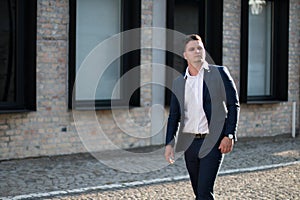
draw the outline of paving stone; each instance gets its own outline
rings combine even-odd
[[[264,200],[275,199],[299,199],[299,189],[300,183],[299,176],[300,164],[294,165],[262,171],[258,171],[246,173],[220,176],[217,179],[215,187],[215,195],[216,199],[225,200],[230,200],[234,199],[239,200],[245,200],[260,199]],[[89,199],[116,199],[114,200],[123,199],[138,199],[136,200],[145,199],[184,199],[182,200],[195,199],[189,181],[179,181],[175,182],[163,183],[122,189],[105,191],[97,191],[93,192],[48,198],[46,199],[57,200],[66,200]]]
[[[179,157],[173,165],[166,166],[159,169],[143,173],[130,173],[114,169],[104,164],[88,154],[76,154],[74,155],[46,157],[5,161],[0,161],[0,197],[11,197],[19,195],[24,195],[32,193],[45,193],[60,190],[64,191],[109,184],[122,184],[128,182],[167,178],[177,176],[186,176],[187,174],[183,157]],[[260,171],[253,173],[241,173],[223,176],[219,176],[218,181],[223,180],[221,189],[218,188],[217,195],[229,195],[236,195],[234,199],[245,199],[240,196],[250,197],[253,193],[257,196],[261,190],[263,198],[271,197],[271,199],[297,199],[293,188],[297,187],[300,188],[299,177],[299,165],[287,166],[289,167],[279,168],[274,170]],[[300,137],[293,139],[286,135],[282,135],[277,137],[253,139],[242,139],[234,146],[234,151],[225,156],[221,170],[222,171],[239,169],[298,161],[300,161]],[[141,195],[142,200],[144,197],[162,199],[168,199],[169,193],[183,186],[176,199],[185,199],[192,198],[192,193],[190,189],[190,185],[188,181],[183,181],[174,183],[166,183],[151,185],[155,188],[146,193],[143,189],[138,188],[138,192],[131,188],[124,189],[124,191],[129,190],[128,198],[135,199],[139,199],[136,195]],[[123,157],[117,152],[105,152],[108,161],[113,161],[118,160],[124,165],[124,169],[130,169],[135,158],[134,156]],[[86,194],[81,194],[83,199],[93,199],[93,194],[97,200],[104,194],[111,192],[114,194],[112,198],[108,197],[103,199],[119,199],[123,196],[117,192],[120,190],[107,191],[101,191],[95,194],[89,192]],[[137,169],[143,171],[143,165],[146,165],[146,171],[152,168],[147,165],[153,166],[156,163],[152,161],[164,162],[163,153],[154,157],[146,157],[146,163],[142,163]],[[147,151],[158,147],[150,147],[147,149],[137,149],[132,151],[140,152],[144,150]],[[281,181],[288,184],[278,184]],[[79,198],[67,197],[71,199],[77,199]],[[160,167],[160,162],[156,164]],[[234,188],[229,188],[232,184]],[[264,192],[270,190],[268,194]]]

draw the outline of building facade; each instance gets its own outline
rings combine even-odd
[[[163,144],[170,92],[165,86],[172,82],[174,69],[180,73],[185,67],[181,60],[171,50],[176,44],[176,37],[172,37],[172,29],[184,34],[196,33],[200,34],[214,63],[227,66],[237,86],[241,102],[240,121],[238,131],[239,137],[261,137],[297,133],[299,128],[299,115],[300,35],[300,0],[268,0],[262,5],[252,5],[253,1],[243,0],[213,0],[209,1],[193,0],[186,1],[180,0],[35,0],[27,2],[12,0],[3,2],[0,13],[0,52],[0,160],[51,155],[58,155],[85,152]],[[86,73],[83,66],[91,63],[98,63]],[[161,49],[150,48],[159,45]]]

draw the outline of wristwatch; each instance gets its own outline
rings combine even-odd
[[[235,138],[234,137],[233,134],[228,134],[228,138],[231,139]]]

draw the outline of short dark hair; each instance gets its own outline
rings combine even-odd
[[[185,49],[185,48],[188,42],[193,41],[201,41],[202,43],[202,40],[200,36],[196,34],[189,34],[191,35],[187,35],[184,42],[184,51]]]

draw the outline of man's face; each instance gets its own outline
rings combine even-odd
[[[201,41],[193,40],[187,43],[185,47],[184,57],[187,61],[187,62],[192,64],[193,65],[202,65],[202,64],[205,60],[205,49],[203,44]]]

